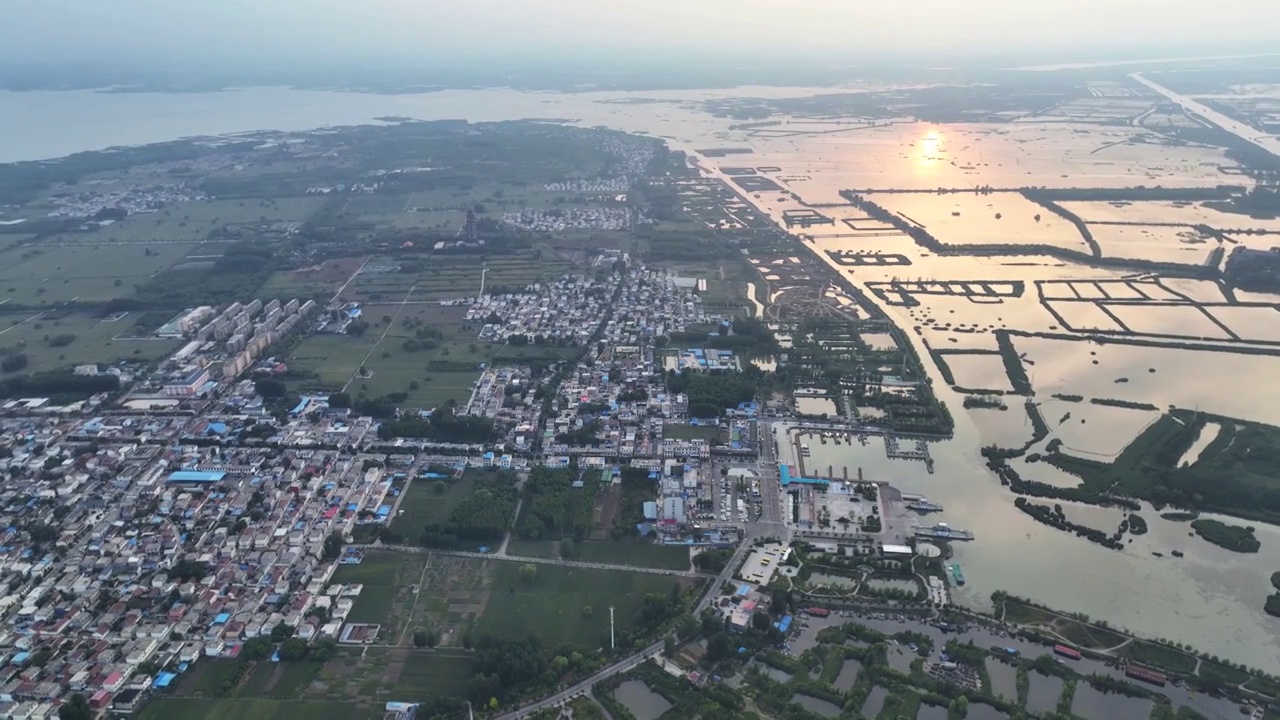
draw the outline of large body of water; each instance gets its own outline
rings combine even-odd
[[[380,116],[483,121],[550,117],[659,136],[681,150],[751,145],[750,165],[782,168],[774,177],[808,202],[837,202],[842,188],[1017,186],[1210,186],[1226,181],[1218,168],[1230,163],[1219,150],[1123,143],[1139,129],[1041,123],[930,126],[911,122],[872,127],[781,129],[752,135],[728,129],[733,121],[700,112],[695,103],[715,97],[807,95],[813,89],[744,88],[719,91],[579,94],[523,93],[499,90],[451,91],[422,95],[390,95],[263,89],[201,94],[0,93],[0,161],[43,159],[86,150],[257,130],[296,130],[371,122]],[[968,582],[957,599],[982,608],[993,590],[1001,589],[1150,635],[1186,642],[1208,652],[1263,668],[1280,668],[1280,620],[1262,613],[1271,571],[1280,570],[1280,528],[1257,524],[1263,552],[1240,556],[1187,536],[1188,528],[1145,512],[1151,531],[1118,553],[1036,523],[1013,507],[1012,497],[985,468],[977,450],[985,443],[1029,437],[1030,428],[1017,410],[961,412],[962,399],[933,371],[933,385],[956,417],[956,439],[933,447],[938,473],[928,474],[921,463],[887,460],[879,448],[815,446],[812,466],[862,467],[867,477],[921,492],[947,507],[943,520],[978,533],[978,540],[957,549]],[[1032,378],[1040,395],[1069,392],[1195,407],[1226,415],[1280,424],[1280,405],[1264,391],[1232,397],[1205,367],[1230,367],[1223,376],[1248,387],[1271,388],[1280,366],[1275,358],[1202,357],[1197,353],[1030,341],[1018,348],[1039,361]],[[1030,295],[993,306],[925,296],[918,308],[887,308],[918,348],[925,338],[935,347],[995,347],[988,330],[1003,327],[1048,331],[1054,321]],[[957,280],[1115,280],[1121,273],[1065,265],[1050,258],[930,258],[904,238],[880,237],[873,249],[912,256],[908,276]],[[1062,228],[1028,220],[1015,198],[972,198],[972,204],[953,210],[962,197],[950,195],[936,221],[944,229],[955,211],[984,224],[955,223],[955,243],[987,241],[991,234],[1015,238],[1034,231],[1049,245],[1064,237]],[[1135,434],[1152,418],[1077,406],[1067,444],[1075,451],[1114,455],[1118,434]],[[747,199],[774,218],[799,205],[793,198],[769,193]],[[1090,508],[1072,508],[1085,522],[1109,529],[1119,523],[1118,513]],[[817,237],[812,249],[866,249],[866,240]],[[855,283],[889,279],[895,269],[843,269]],[[941,320],[972,325],[977,332],[960,336],[928,325]],[[748,164],[741,155],[726,162],[694,155],[703,168]],[[905,198],[920,215],[933,211],[920,196]],[[979,377],[989,370],[979,362],[963,371]],[[1040,467],[1024,475],[1053,482]],[[1182,560],[1169,557],[1172,548],[1187,554]],[[1010,220],[995,224],[995,209]]]

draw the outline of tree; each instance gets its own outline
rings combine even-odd
[[[443,495],[447,490],[447,484],[442,480],[437,480],[433,485],[433,490],[436,495]]]
[[[345,541],[343,535],[340,531],[334,531],[327,536],[324,541],[323,554],[323,559],[333,560],[337,559],[341,554],[343,546]]]
[[[5,372],[15,372],[26,367],[29,359],[23,354],[18,354],[7,357],[0,361],[0,368]]]
[[[677,633],[680,639],[685,640],[690,639],[696,635],[699,629],[699,625],[696,619],[689,615],[685,615],[678,623]]]
[[[757,612],[752,615],[752,628],[758,631],[767,631],[772,624],[770,617],[767,613]]]
[[[417,629],[413,635],[413,643],[415,647],[427,647],[430,639],[430,634],[428,630],[424,629]]]
[[[269,638],[259,636],[246,641],[243,645],[239,656],[245,660],[249,661],[265,659],[271,655],[272,643]]]
[[[337,652],[337,644],[335,640],[327,638],[317,642],[316,644],[312,646],[309,655],[309,659],[316,662],[326,662],[336,656]]]
[[[74,693],[66,703],[59,708],[58,716],[60,720],[90,720],[94,717],[94,713],[86,697],[81,693]]]
[[[677,646],[674,637],[667,635],[664,639],[663,653],[665,657],[670,658],[674,657]]]
[[[281,645],[279,652],[279,656],[282,661],[289,661],[300,660],[306,658],[308,653],[308,647],[306,642],[298,638],[290,638]]]
[[[573,539],[570,537],[566,537],[561,540],[560,546],[561,552],[561,557],[565,559],[572,559],[574,553],[575,547]]]
[[[272,628],[270,635],[272,643],[280,643],[293,637],[294,633],[294,628],[282,622]]]
[[[271,397],[277,398],[282,397],[287,393],[287,388],[284,382],[271,378],[259,378],[254,381],[255,392],[264,397],[264,398]]]
[[[532,584],[536,581],[537,575],[537,567],[533,564],[525,564],[520,567],[519,572],[521,579],[527,584]]]

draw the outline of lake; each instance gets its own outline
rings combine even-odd
[[[869,693],[861,709],[862,716],[872,718],[876,717],[880,712],[888,695],[888,690],[882,687],[877,685]]]
[[[791,698],[792,702],[798,703],[807,710],[816,713],[825,717],[835,717],[840,714],[841,708],[835,704],[825,700],[808,695],[798,693]]]
[[[624,704],[631,713],[638,720],[655,720],[672,707],[671,703],[651,689],[644,682],[637,680],[627,680],[619,685],[613,692],[615,699]]]
[[[993,693],[1009,701],[1013,702],[1017,700],[1017,672],[1014,666],[987,657],[984,662],[991,681]]]
[[[1064,682],[1060,677],[1044,675],[1034,671],[1029,674],[1030,683],[1026,705],[1027,709],[1038,714],[1042,714],[1054,711],[1058,705],[1064,686]]]
[[[1103,693],[1086,682],[1078,682],[1076,687],[1071,706],[1071,714],[1092,720],[1109,720],[1113,718],[1144,718],[1149,716],[1153,707],[1153,702],[1145,698],[1137,698],[1117,693]]]
[[[862,667],[860,661],[853,659],[846,659],[843,664],[839,674],[833,684],[836,689],[842,692],[846,692],[851,689],[856,683]]]

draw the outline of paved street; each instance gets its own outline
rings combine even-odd
[[[783,504],[783,496],[778,473],[778,463],[772,423],[762,420],[757,422],[757,440],[760,456],[759,467],[762,501],[762,521],[776,523],[783,522],[785,508]]]

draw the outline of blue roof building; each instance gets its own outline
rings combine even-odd
[[[785,487],[793,483],[799,484],[818,485],[825,487],[830,485],[830,481],[819,478],[806,478],[791,475],[789,466],[785,464],[779,464],[779,472],[780,484]]]
[[[215,483],[221,481],[227,473],[218,471],[174,471],[168,476],[167,481],[177,483]]]

